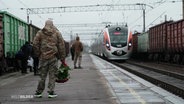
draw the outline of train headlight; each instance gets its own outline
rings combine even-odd
[[[110,50],[110,46],[107,42],[106,45],[106,46],[108,50]]]
[[[130,50],[132,45],[132,43],[128,43],[128,50]]]
[[[133,45],[131,44],[130,42],[128,45],[129,47]]]

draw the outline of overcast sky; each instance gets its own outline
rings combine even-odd
[[[129,4],[144,3],[147,5],[146,8],[146,30],[148,30],[150,26],[152,26],[162,22],[165,20],[165,15],[167,15],[167,20],[171,19],[176,21],[182,19],[182,0],[0,0],[0,10],[2,10],[7,11],[20,18],[26,21],[27,21],[26,9],[21,10],[20,8],[36,8],[51,7],[72,6],[79,6],[103,4]],[[133,32],[134,30],[141,32],[143,29],[142,11],[140,10],[128,10],[126,11],[112,11],[90,12],[66,12],[62,13],[46,14],[34,14],[30,15],[30,19],[34,25],[35,25],[41,28],[44,26],[44,22],[49,18],[52,18],[55,24],[73,24],[94,23],[99,23],[106,22],[119,23],[126,22]],[[68,40],[70,39],[68,33],[70,33],[71,28],[59,28],[65,39]],[[92,38],[94,36],[88,36],[88,38]],[[84,39],[84,41],[90,41]]]

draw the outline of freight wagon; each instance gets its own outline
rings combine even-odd
[[[29,29],[28,27],[29,37],[28,35],[29,40],[28,38],[29,42],[33,42],[34,38],[36,35],[36,34],[40,29],[40,28],[32,24],[29,24]]]
[[[159,24],[150,28],[149,31],[149,47],[150,45],[149,54],[150,54],[149,57],[150,59],[157,60],[164,60],[165,55],[168,49],[167,48],[167,28],[168,24],[172,23],[172,21],[166,21],[166,22]]]
[[[34,26],[35,25],[28,24],[24,21],[9,13],[5,11],[0,11],[0,74],[10,71],[14,71],[15,61],[15,55],[17,52],[26,41],[32,41],[33,38],[35,34],[39,29],[38,27]]]
[[[177,21],[167,21],[149,28],[148,33],[148,43],[147,43],[149,46],[147,50],[147,58],[151,60],[168,62],[182,64],[184,64],[184,26],[184,19]],[[138,39],[140,35],[135,34],[134,36],[133,34],[133,52],[134,56],[138,55],[142,52],[139,47],[141,47],[143,46],[142,42],[146,40],[140,40]],[[144,55],[146,55],[145,53]]]
[[[12,15],[6,12],[0,12],[1,22],[0,22],[2,29],[1,27],[2,41],[4,42],[0,42],[4,44],[1,44],[3,48],[1,49],[3,53],[4,56],[7,57],[12,57],[12,56],[25,42],[26,41],[28,41],[28,24],[20,19],[19,19]],[[10,56],[7,55],[12,55]]]
[[[184,61],[184,20],[182,19],[183,20],[176,21],[169,24],[168,23],[167,30],[167,45],[166,43],[167,49],[167,53],[165,58],[166,58],[171,62],[178,63],[182,63],[183,65]]]
[[[133,43],[132,41],[133,47],[133,52],[132,57],[138,59],[140,58],[146,60],[149,54],[148,55],[149,45],[149,37],[148,32],[143,32],[145,33],[134,33],[133,36]]]
[[[138,48],[137,50],[138,46],[138,35],[141,34],[137,32],[133,34],[132,37],[132,47],[133,47],[132,51],[134,54],[132,55],[136,55]]]

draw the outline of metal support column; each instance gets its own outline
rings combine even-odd
[[[29,7],[27,10],[27,23],[29,23],[29,9],[28,11]]]
[[[143,32],[145,32],[145,9],[143,9]]]
[[[182,9],[183,13],[182,11],[183,15],[183,20],[184,18],[184,0],[182,0]]]

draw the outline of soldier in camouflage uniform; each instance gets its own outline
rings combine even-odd
[[[73,44],[72,47],[74,50],[74,54],[75,52],[74,57],[74,69],[79,68],[83,68],[81,66],[82,56],[83,46],[81,41],[80,40],[79,35],[78,37],[77,35],[76,40]],[[76,65],[78,59],[78,68]]]
[[[44,28],[37,32],[33,42],[33,47],[35,54],[35,55],[39,57],[39,68],[41,80],[39,82],[36,93],[35,92],[35,97],[42,97],[42,92],[44,91],[45,87],[45,83],[47,75],[48,72],[49,74],[49,79],[48,86],[49,90],[48,93],[49,93],[48,97],[52,98],[57,96],[54,92],[55,85],[55,81],[56,77],[55,76],[57,69],[58,59],[61,60],[62,63],[65,64],[64,59],[65,61],[65,46],[64,41],[61,34],[53,24],[54,23],[50,20],[46,20]]]

